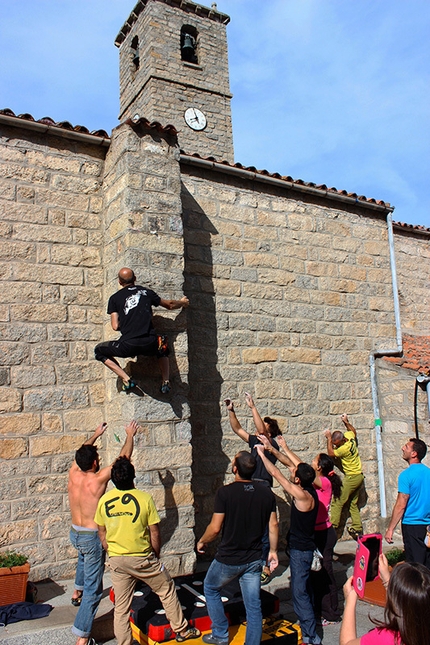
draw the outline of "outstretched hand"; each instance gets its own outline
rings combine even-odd
[[[259,434],[260,435],[256,435],[259,441],[263,444],[263,448],[266,449],[270,449],[271,445],[270,441],[269,440],[265,435]],[[258,448],[262,447],[258,444],[256,444],[256,447]]]
[[[326,438],[332,437],[331,436],[331,430],[329,429],[325,429],[323,433]]]
[[[188,307],[190,303],[189,304],[189,299],[185,296],[181,298],[179,302],[181,303],[182,308],[186,308]]]
[[[228,398],[224,400],[225,405],[226,403],[227,409],[227,410],[232,411],[234,411],[234,406],[233,401],[229,398]]]
[[[198,553],[204,554],[205,552],[205,543],[200,540],[200,541],[197,542],[196,549]]]
[[[130,436],[134,437],[138,430],[140,426],[138,424],[135,420],[133,420],[127,425],[125,430],[127,435]]]
[[[342,416],[340,417],[342,422],[346,425],[350,422],[349,421],[347,414],[343,413],[345,414],[340,415]]]
[[[106,422],[102,422],[96,429],[94,433],[94,434],[96,437],[97,438],[103,435],[103,434],[107,428],[107,424]]]
[[[256,443],[255,448],[260,456],[264,455],[265,446],[264,446],[261,444],[257,444]]]
[[[249,408],[254,408],[255,406],[252,396],[247,392],[245,392],[245,400]]]
[[[275,439],[279,446],[283,448],[285,450],[287,449],[287,445],[284,436],[280,434]]]

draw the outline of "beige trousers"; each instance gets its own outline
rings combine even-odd
[[[170,575],[161,565],[156,556],[152,555],[148,557],[130,556],[114,556],[109,558],[108,566],[110,570],[115,596],[114,621],[114,633],[119,645],[132,645],[133,638],[129,622],[130,609],[137,580],[142,580],[158,595],[165,611],[167,619],[170,623],[172,629],[175,633],[180,632],[187,628],[188,623],[183,614],[177,595],[174,583]]]

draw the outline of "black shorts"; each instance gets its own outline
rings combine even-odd
[[[169,355],[169,349],[167,345],[167,338],[164,336],[157,336],[157,334],[151,334],[147,336],[127,341],[121,339],[114,341],[109,341],[103,342],[97,345],[94,350],[96,360],[104,362],[109,358],[119,357],[120,358],[133,358],[137,356],[156,356],[159,358],[164,357]]]

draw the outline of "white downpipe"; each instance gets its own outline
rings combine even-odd
[[[371,353],[369,358],[372,397],[374,416],[374,422],[379,484],[380,500],[380,513],[382,518],[387,518],[386,497],[382,441],[382,422],[380,418],[380,413],[378,392],[376,374],[376,359],[385,356],[401,356],[403,352],[400,312],[395,255],[392,215],[390,212],[387,216],[388,239],[389,241],[390,265],[392,278],[392,285],[393,293],[397,349],[379,350]]]

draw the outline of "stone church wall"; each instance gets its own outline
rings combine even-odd
[[[104,156],[102,149],[62,138],[32,134],[12,128],[3,128],[0,143],[0,242],[1,246],[0,347],[0,436],[0,473],[2,484],[0,532],[0,546],[22,550],[30,557],[33,577],[60,576],[71,572],[75,555],[69,544],[68,535],[70,521],[67,503],[67,475],[74,449],[84,441],[103,418],[104,388],[100,369],[93,359],[93,346],[102,334],[102,305],[103,271],[101,265],[103,249],[103,230],[101,184]]]
[[[329,206],[274,188],[192,168],[182,163],[186,292],[192,303],[189,315],[190,399],[193,434],[193,487],[196,500],[197,533],[202,530],[212,511],[214,493],[229,473],[229,459],[245,445],[231,431],[222,399],[229,396],[237,402],[237,415],[249,432],[253,432],[251,417],[244,403],[244,391],[252,392],[261,414],[277,418],[293,450],[306,460],[326,449],[323,428],[341,429],[340,414],[347,411],[358,432],[369,501],[363,513],[369,532],[377,528],[379,513],[368,354],[373,350],[396,344],[386,220],[361,211],[349,212],[335,205]]]

